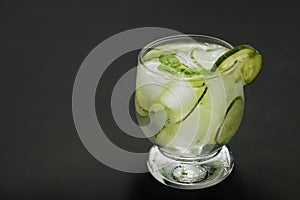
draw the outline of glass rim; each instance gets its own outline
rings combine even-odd
[[[235,63],[231,66],[224,70],[220,71],[216,71],[211,74],[207,75],[202,75],[194,77],[179,77],[173,76],[169,74],[163,74],[156,71],[146,66],[144,63],[143,57],[146,51],[159,44],[168,41],[170,41],[182,38],[189,38],[197,42],[194,38],[200,38],[210,40],[213,42],[211,43],[219,44],[226,47],[230,49],[232,49],[235,47],[226,41],[216,37],[206,35],[194,34],[177,34],[179,35],[175,35],[163,37],[155,40],[147,44],[146,45],[146,46],[141,49],[138,55],[138,65],[140,65],[150,72],[160,76],[164,76],[165,79],[172,80],[190,81],[202,79],[207,79],[214,78],[220,76],[220,75],[228,72],[235,68]]]

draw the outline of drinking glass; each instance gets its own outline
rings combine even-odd
[[[226,145],[235,134],[241,122],[244,109],[244,103],[243,80],[239,68],[234,65],[223,71],[215,71],[209,74],[202,75],[195,77],[178,77],[163,73],[153,69],[147,62],[152,59],[148,54],[151,50],[151,57],[157,50],[157,56],[161,55],[160,47],[164,47],[165,52],[169,44],[173,50],[177,45],[180,51],[180,44],[198,43],[209,45],[220,45],[229,49],[234,48],[230,44],[220,39],[208,36],[200,35],[177,35],[160,39],[150,43],[141,50],[138,57],[138,64],[136,80],[135,105],[137,120],[144,133],[154,144],[149,153],[149,158],[147,164],[149,171],[157,180],[166,185],[177,188],[184,189],[196,189],[208,187],[217,184],[226,178],[231,172],[234,165],[231,153]]]

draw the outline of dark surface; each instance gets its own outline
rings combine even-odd
[[[114,1],[41,1],[0,1],[0,15],[1,101],[0,153],[1,157],[0,174],[0,199],[162,199],[228,199],[300,199],[299,153],[300,134],[299,125],[299,104],[300,42],[299,31],[300,16],[296,4],[285,1],[268,3],[261,1],[223,1],[219,3],[198,0],[192,3],[169,1],[122,1],[118,2]],[[235,159],[236,168],[227,180],[211,188],[195,191],[182,191],[165,187],[156,181],[148,174],[129,174],[116,171],[105,166],[91,156],[82,144],[77,134],[72,118],[71,101],[73,83],[78,69],[86,55],[97,45],[108,37],[125,30],[144,26],[156,26],[170,28],[186,33],[194,33],[211,35],[222,38],[235,45],[249,43],[259,50],[264,56],[264,68],[254,83],[246,88],[246,109],[243,121],[238,133],[230,143]],[[97,93],[97,111],[107,116],[100,119],[110,131],[109,138],[123,148],[138,152],[146,152],[151,144],[145,140],[132,139],[117,128],[109,114],[109,96],[114,83],[119,75],[136,64],[136,51],[122,57],[112,64],[106,74],[111,78],[102,78],[107,87],[99,87]]]

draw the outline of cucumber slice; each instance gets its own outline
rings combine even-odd
[[[178,125],[176,125],[176,117],[178,117],[178,113],[176,113],[171,109],[166,106],[161,102],[157,99],[154,101],[150,101],[149,96],[145,95],[145,91],[142,89],[150,89],[148,88],[140,88],[136,90],[135,99],[135,106],[136,116],[138,123],[141,127],[145,135],[154,143],[158,145],[163,147],[168,145],[176,134],[177,133]],[[155,121],[151,122],[151,114],[154,120]],[[162,113],[166,111],[166,114]]]
[[[135,107],[136,113],[142,117],[146,117],[148,114],[148,110],[140,105],[140,104],[137,99],[137,96],[135,96],[135,102],[134,100],[135,104]]]
[[[150,123],[150,119],[148,115],[149,113],[149,106],[145,106],[148,105],[150,104],[150,103],[144,100],[143,95],[142,97],[140,93],[138,93],[138,89],[136,92],[136,94],[134,99],[135,105],[135,109],[136,117],[137,121],[140,126],[145,126]],[[142,106],[143,104],[144,106]],[[141,104],[142,102],[142,105]]]
[[[189,117],[198,105],[201,104],[202,101],[204,97],[207,92],[208,87],[207,89],[207,87],[203,87],[202,92],[200,96],[195,104],[191,109],[181,120],[176,122],[176,123],[180,123]]]
[[[166,147],[174,138],[177,132],[178,127],[179,127],[178,125],[168,121],[170,120],[168,119],[166,124],[165,125],[154,137],[150,138],[155,144],[161,147]]]
[[[230,50],[224,54],[220,57],[218,59],[215,63],[213,69],[212,67],[212,71],[223,71],[235,65],[239,68],[243,77],[244,82],[244,86],[249,84],[256,78],[260,71],[262,67],[262,56],[259,52],[249,45],[240,45]]]
[[[168,145],[172,140],[176,134],[178,126],[175,123],[175,118],[177,115],[170,109],[164,106],[161,103],[157,104],[153,104],[149,106],[148,102],[144,101],[138,102],[142,99],[136,96],[135,101],[136,118],[144,133],[152,142],[158,145],[163,147]],[[151,115],[155,121],[151,122]],[[167,114],[163,114],[164,111]],[[162,121],[156,121],[160,119]]]
[[[141,89],[137,89],[136,92],[134,100],[135,100],[135,107],[136,113],[140,115],[142,117],[146,117],[148,114],[149,109],[151,105],[151,103],[146,97],[143,93]]]
[[[164,125],[155,135],[155,136],[149,138],[157,145],[163,147],[167,146],[173,139],[175,136],[177,132],[179,126],[176,124],[176,120],[177,114],[173,111],[170,109],[166,107],[164,107],[165,110],[167,114],[167,118]]]
[[[205,68],[198,62],[197,61],[195,58],[195,55],[194,54],[197,49],[193,49],[190,53],[190,59],[193,60],[194,63],[201,68]]]
[[[216,142],[219,144],[225,144],[230,140],[237,130],[241,122],[243,114],[244,107],[244,103],[242,97],[238,96],[233,100],[229,106],[226,111],[225,117],[221,125],[217,131],[217,133],[215,137]]]

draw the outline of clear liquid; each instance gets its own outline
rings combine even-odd
[[[156,145],[160,146],[162,150],[173,155],[188,157],[204,157],[219,149],[223,144],[227,143],[234,134],[241,120],[242,116],[244,102],[243,87],[243,83],[240,77],[238,69],[234,69],[227,72],[217,74],[211,70],[215,61],[229,49],[216,44],[200,43],[178,43],[159,46],[146,53],[143,58],[144,66],[139,65],[137,74],[135,103],[136,109],[137,119],[143,131]]]

